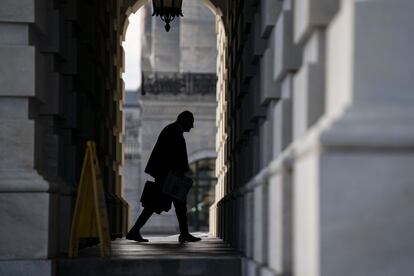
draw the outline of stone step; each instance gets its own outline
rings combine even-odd
[[[125,259],[115,260],[114,259],[104,260],[100,259],[71,261],[66,260],[58,262],[56,275],[63,276],[90,276],[94,275],[105,276],[175,276],[181,275],[202,276],[241,276],[240,267],[240,258],[232,258],[216,259],[212,258],[200,259],[184,259],[172,258],[170,259],[152,259],[130,260]]]
[[[56,275],[63,276],[75,275],[124,276],[136,275],[139,276],[173,276],[177,275],[206,276],[237,276],[241,275],[241,257],[229,246],[218,239],[206,236],[199,242],[181,244],[177,242],[178,236],[172,236],[168,237],[145,237],[150,239],[150,243],[139,243],[123,239],[119,239],[112,242],[112,256],[108,258],[99,258],[99,249],[97,246],[85,249],[81,251],[78,258],[61,258],[56,261]]]

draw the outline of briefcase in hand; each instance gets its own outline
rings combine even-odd
[[[192,179],[186,176],[178,176],[172,173],[169,173],[165,182],[163,186],[163,188],[162,192],[167,195],[175,199],[185,202],[186,200],[187,195],[193,183]]]
[[[159,197],[161,189],[161,185],[159,185],[152,181],[146,181],[140,201],[141,201],[144,207],[152,205],[155,202],[159,200]]]

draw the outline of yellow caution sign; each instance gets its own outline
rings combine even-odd
[[[96,152],[96,147],[94,141],[87,141],[87,145],[79,184],[76,203],[72,223],[69,250],[69,257],[74,257],[78,255],[79,238],[99,237],[100,245],[100,253],[102,257],[111,255],[111,244],[107,211],[103,187],[102,178]]]

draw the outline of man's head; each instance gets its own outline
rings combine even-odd
[[[184,111],[178,115],[177,120],[183,132],[189,132],[191,128],[195,127],[194,126],[194,119],[193,114],[189,111]]]

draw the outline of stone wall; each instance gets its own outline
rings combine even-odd
[[[220,40],[222,32],[219,28],[219,91],[219,102],[218,117],[219,129],[217,145],[219,152],[218,165],[217,204],[211,208],[212,217],[217,216],[212,231],[239,249],[244,255],[243,275],[408,275],[414,270],[412,263],[408,261],[414,250],[411,234],[414,228],[412,211],[414,204],[409,195],[413,193],[413,173],[407,166],[413,159],[413,127],[409,123],[413,115],[413,83],[409,73],[414,65],[410,47],[413,35],[413,18],[408,11],[413,9],[414,4],[408,0],[388,1],[263,0],[259,1],[227,1],[227,13],[223,15],[226,43]]]
[[[0,3],[0,55],[2,62],[0,66],[0,129],[0,186],[2,226],[0,228],[1,258],[0,275],[27,275],[29,269],[35,275],[53,275],[52,259],[67,252],[73,207],[87,140],[95,140],[107,195],[111,235],[120,236],[126,231],[126,203],[121,199],[122,180],[119,168],[122,163],[122,151],[121,140],[123,116],[120,104],[123,100],[121,73],[122,67],[122,51],[119,40],[123,30],[119,27],[125,18],[121,13],[122,1],[55,1],[41,0],[35,1],[13,0]]]
[[[47,138],[55,152],[57,146],[53,136],[50,132],[53,116],[48,116],[43,120],[35,119],[32,109],[33,104],[44,101],[46,97],[45,84],[43,80],[39,82],[41,75],[36,69],[40,69],[43,77],[47,73],[54,75],[47,61],[51,54],[47,53],[40,41],[34,41],[30,39],[33,33],[49,35],[46,22],[48,10],[44,7],[37,7],[34,3],[25,1],[8,1],[0,6],[0,33],[2,38],[0,42],[0,85],[0,196],[2,225],[0,229],[1,239],[0,258],[4,264],[1,269],[0,274],[6,274],[15,270],[17,259],[45,259],[42,264],[30,262],[25,264],[33,267],[33,271],[40,273],[51,271],[51,262],[45,260],[50,256],[56,254],[56,225],[48,223],[56,218],[56,209],[48,206],[56,207],[58,196],[54,182],[46,180],[40,169],[48,170],[55,174],[57,169],[44,164],[48,161],[53,162],[55,155],[52,150],[47,161],[41,163],[37,155],[41,153],[42,143],[37,139],[41,133],[38,128],[49,130]],[[54,113],[51,109],[43,113]],[[26,231],[30,227],[31,231]]]

